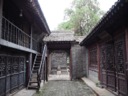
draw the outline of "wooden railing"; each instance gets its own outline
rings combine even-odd
[[[37,41],[29,35],[22,30],[10,21],[4,17],[2,17],[2,39],[3,39],[16,44],[24,47],[31,48],[30,45],[31,47],[31,43],[32,45],[32,49],[38,51],[38,46],[39,48],[38,44],[39,45]],[[32,40],[30,39],[32,38]]]

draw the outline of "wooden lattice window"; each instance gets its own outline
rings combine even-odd
[[[11,67],[12,63],[12,56],[7,56],[7,75],[11,74],[11,70],[12,66]]]
[[[123,35],[122,37],[116,40],[115,43],[115,61],[117,69],[117,72],[120,73],[124,73],[125,65],[124,58],[125,60],[124,53],[124,49],[125,51],[124,45],[125,39],[124,41]]]
[[[7,75],[6,74],[6,63],[7,59],[6,56],[0,56],[0,77]]]
[[[101,45],[101,55],[100,53],[101,60],[100,58],[101,62],[101,65],[102,69],[109,70],[115,70],[114,57],[114,44],[111,42],[106,42],[108,43],[103,43],[105,44]]]
[[[105,44],[102,44],[100,50],[100,64],[102,69],[106,69],[106,48]]]
[[[19,71],[19,58],[17,57],[13,57],[12,60],[12,66],[13,64],[12,68],[11,66],[12,70],[11,69],[12,73],[18,73]]]
[[[107,44],[106,45],[106,69],[109,70],[113,70],[114,71],[115,70],[114,57],[114,50],[113,46],[114,48],[113,43],[109,43]]]
[[[24,68],[25,58],[21,56],[20,58],[19,56],[19,72],[25,71],[24,70]]]

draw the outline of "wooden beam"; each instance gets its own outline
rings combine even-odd
[[[8,41],[4,40],[5,39],[0,39],[0,45],[4,46],[15,49],[23,51],[32,53],[37,54],[38,52],[34,50],[21,46]]]

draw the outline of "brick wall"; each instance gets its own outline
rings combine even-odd
[[[87,75],[85,74],[87,73],[86,70],[86,48],[84,47],[82,47],[77,43],[73,44],[72,43],[71,52],[72,67],[72,79],[75,79],[80,78]]]
[[[57,66],[63,67],[67,66],[67,52],[62,50],[56,50],[52,52],[51,55],[51,67],[59,67]]]

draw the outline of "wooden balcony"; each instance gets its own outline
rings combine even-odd
[[[7,19],[4,17],[2,17],[2,33],[1,37],[0,44],[8,47],[11,47],[25,51],[29,51],[33,53],[35,53],[39,51],[39,44],[36,40],[26,33],[11,22]]]

